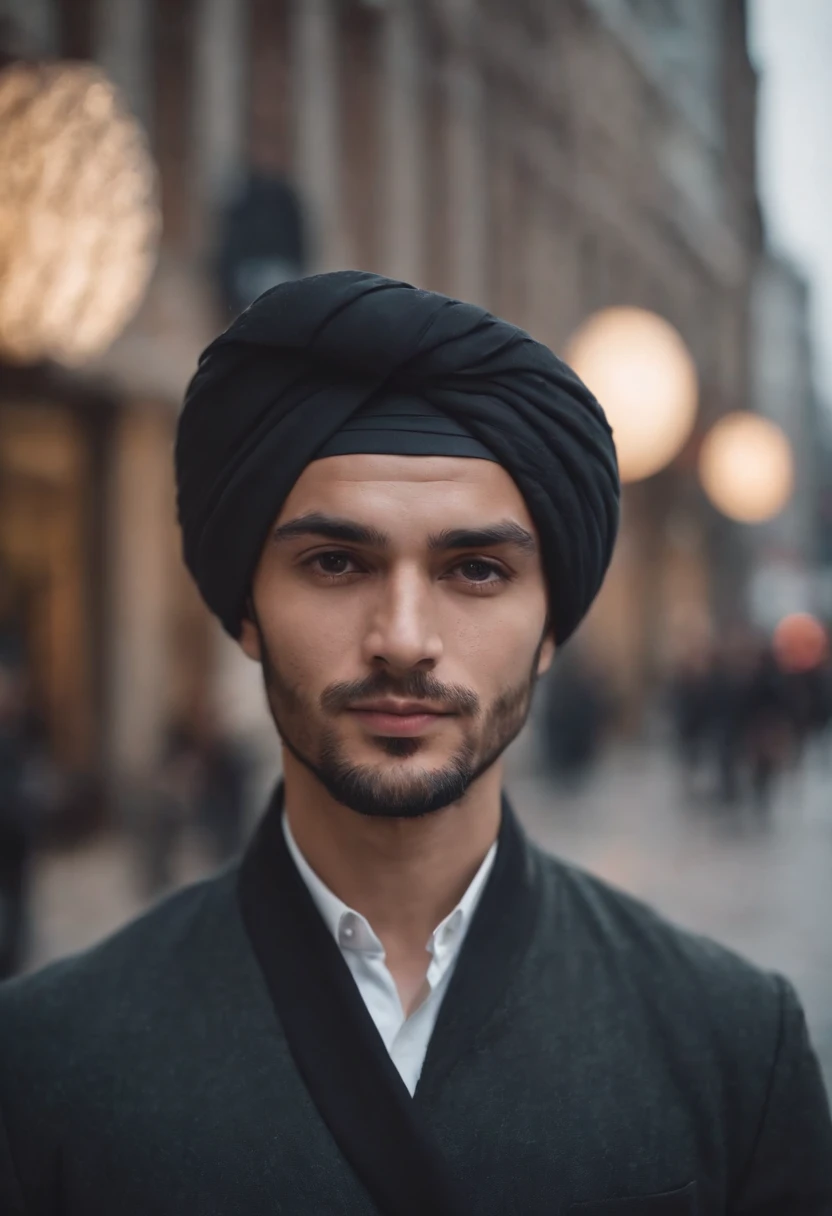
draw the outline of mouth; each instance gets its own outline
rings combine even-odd
[[[414,737],[422,734],[443,719],[454,715],[449,712],[422,702],[399,702],[392,700],[382,700],[374,702],[353,706],[348,710],[371,735],[391,737]]]

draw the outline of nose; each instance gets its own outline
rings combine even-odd
[[[441,636],[438,629],[430,579],[422,572],[412,567],[402,567],[391,572],[379,592],[379,596],[372,609],[364,642],[364,659],[370,666],[381,666],[402,674],[415,669],[430,670],[439,662],[443,651]]]

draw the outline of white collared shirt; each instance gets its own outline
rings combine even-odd
[[[493,844],[457,907],[437,926],[426,945],[430,960],[427,971],[427,995],[409,1017],[405,1016],[394,980],[386,964],[384,947],[365,917],[347,906],[329,889],[312,869],[298,847],[284,812],[282,822],[284,835],[290,854],[324,921],[338,944],[370,1014],[389,1053],[411,1095],[415,1092],[435,1023],[463,942],[496,856],[497,842]]]

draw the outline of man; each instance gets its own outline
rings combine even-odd
[[[185,558],[208,604],[261,669],[284,754],[284,780],[241,863],[169,899],[101,946],[7,987],[0,995],[0,1104],[5,1120],[0,1185],[4,1215],[356,1214],[740,1214],[804,1216],[832,1212],[832,1131],[822,1084],[793,989],[708,942],[671,927],[638,902],[534,849],[501,797],[501,754],[525,721],[533,686],[588,609],[610,559],[617,519],[618,483],[611,437],[598,404],[562,363],[523,333],[474,307],[352,271],[286,284],[264,295],[204,353],[179,423],[177,473]]]

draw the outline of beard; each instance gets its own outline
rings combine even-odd
[[[459,802],[473,782],[490,768],[518,735],[529,715],[543,637],[537,647],[531,669],[523,681],[507,688],[484,710],[475,693],[461,686],[443,684],[430,674],[417,670],[397,679],[382,671],[358,681],[331,684],[320,697],[320,711],[331,716],[351,704],[386,695],[438,703],[464,725],[463,736],[455,752],[437,769],[388,769],[351,762],[334,726],[324,725],[317,736],[313,726],[319,715],[301,692],[281,672],[268,647],[260,629],[261,660],[268,706],[285,748],[316,777],[335,801],[368,817],[417,818]],[[375,742],[388,757],[406,759],[415,755],[423,745],[419,738],[377,737]]]

